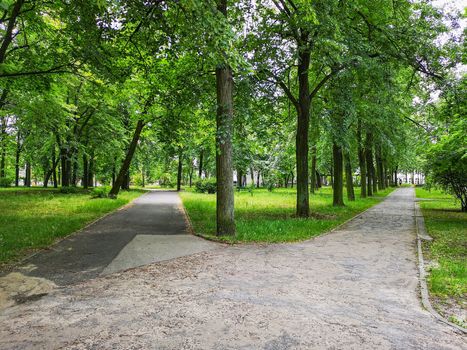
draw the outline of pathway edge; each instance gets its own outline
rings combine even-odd
[[[0,270],[0,276],[11,271],[12,269],[21,265],[25,262],[46,249],[50,249],[62,241],[68,238],[81,232],[90,226],[111,215],[121,210],[125,210],[134,204],[134,201],[150,193],[150,191],[145,191],[142,195],[135,198],[126,204],[111,211],[95,219],[76,231],[74,231],[67,235],[56,240],[48,247],[39,249],[35,251],[8,267],[4,270]]]
[[[437,312],[433,307],[430,301],[429,296],[426,280],[427,273],[425,269],[422,247],[422,236],[428,236],[428,232],[427,234],[424,223],[424,218],[420,208],[418,202],[414,201],[414,206],[415,222],[417,238],[418,261],[419,275],[419,281],[421,300],[423,306],[433,317],[439,321],[452,327],[459,333],[467,334],[467,329],[464,328],[450,321]],[[415,190],[414,192],[414,198],[415,196]]]

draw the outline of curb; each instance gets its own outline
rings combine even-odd
[[[62,241],[83,231],[92,225],[115,213],[119,211],[125,210],[134,205],[134,201],[146,195],[152,191],[145,191],[143,194],[135,198],[126,204],[111,211],[95,219],[76,231],[74,231],[67,235],[58,239],[51,244],[47,247],[38,249],[30,254],[9,266],[4,270],[0,270],[0,276],[2,276],[6,273],[10,272],[14,269],[22,265],[30,259],[45,250],[52,249],[56,245]]]
[[[422,238],[428,238],[429,236],[425,229],[424,218],[420,208],[418,202],[414,201],[414,211],[417,240],[418,258],[419,278],[421,301],[424,308],[436,319],[441,322],[454,328],[457,333],[467,334],[467,329],[460,326],[451,322],[439,314],[433,307],[430,301],[426,279],[427,274],[425,268],[422,247]],[[414,196],[415,198],[415,191]]]

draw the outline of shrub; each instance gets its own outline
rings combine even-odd
[[[59,192],[65,194],[74,194],[80,192],[80,189],[78,187],[72,186],[65,186],[60,188]]]
[[[454,195],[461,203],[461,210],[467,212],[467,147],[465,141],[465,136],[467,132],[467,121],[461,120],[457,126],[453,127],[450,134],[442,136],[437,143],[433,144],[430,148],[427,155],[427,166],[426,171],[428,175],[428,184],[434,184],[439,186],[445,191]]]
[[[109,194],[109,188],[105,186],[101,187],[98,187],[94,188],[91,192],[91,198],[108,198]]]
[[[216,193],[217,188],[217,184],[216,179],[206,179],[204,180],[198,180],[195,184],[195,191],[199,193],[207,193],[212,194]]]
[[[175,182],[172,175],[168,173],[164,173],[160,176],[159,181],[159,183],[161,187],[173,187]]]
[[[10,187],[13,181],[11,178],[5,177],[0,177],[0,187]]]

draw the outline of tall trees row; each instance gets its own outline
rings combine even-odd
[[[219,234],[234,234],[234,169],[241,188],[248,173],[250,183],[260,186],[297,186],[296,215],[304,218],[310,215],[309,197],[325,180],[333,183],[334,205],[345,205],[344,193],[353,201],[355,184],[361,186],[361,196],[365,197],[398,181],[399,171],[420,171],[424,163],[416,156],[418,133],[430,131],[434,124],[423,121],[427,110],[416,103],[431,89],[446,89],[451,68],[459,62],[462,41],[453,39],[444,43],[440,39],[448,33],[447,14],[425,1],[331,1],[275,0],[259,2],[246,0],[172,1],[157,0],[144,2],[107,0],[85,2],[33,1],[16,0],[2,5],[0,53],[0,179],[19,185],[21,176],[26,186],[37,180],[44,185],[92,187],[96,182],[112,184],[112,197],[132,182],[142,185],[156,181],[161,184],[192,185],[196,178],[217,177],[217,217]]]

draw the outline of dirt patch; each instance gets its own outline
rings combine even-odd
[[[0,278],[0,310],[12,306],[17,303],[24,303],[28,301],[32,301],[37,300],[51,292],[57,286],[52,282],[43,278],[29,277],[17,272],[14,272]]]

